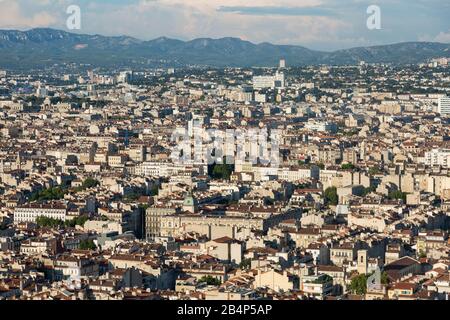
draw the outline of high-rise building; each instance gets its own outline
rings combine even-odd
[[[254,89],[259,90],[259,89],[270,88],[274,89],[277,88],[284,88],[285,86],[285,76],[283,72],[279,72],[277,71],[275,75],[276,76],[254,76],[253,79],[253,85]]]
[[[286,60],[285,59],[281,59],[279,63],[279,68],[286,68]]]
[[[90,82],[94,82],[95,78],[95,74],[94,71],[90,70],[87,72],[88,76]]]
[[[285,86],[285,74],[282,72],[276,72],[276,74],[274,78],[274,88],[284,88]]]
[[[438,113],[442,115],[449,115],[450,113],[450,97],[446,96],[439,98],[438,105]]]
[[[130,83],[133,79],[133,72],[131,71],[123,71],[125,72],[120,72],[120,73],[117,79],[118,83]]]
[[[36,91],[36,95],[39,97],[46,97],[48,95],[48,91],[47,89],[40,86],[39,86]]]
[[[274,85],[274,77],[272,76],[254,76],[253,79],[253,85],[254,89],[259,90],[257,89],[272,88]]]

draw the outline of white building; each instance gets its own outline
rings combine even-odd
[[[438,99],[438,113],[442,115],[449,115],[450,113],[450,97],[445,96]]]
[[[267,101],[267,95],[263,93],[255,93],[254,98],[255,102],[262,103],[266,103]]]
[[[41,204],[39,203],[31,203],[21,207],[17,207],[14,212],[14,223],[27,222],[31,222],[35,223],[38,217],[45,217],[65,221],[67,213],[67,206],[60,203]]]
[[[40,86],[39,86],[36,91],[36,95],[39,97],[46,97],[48,95],[48,91],[47,89]]]
[[[314,178],[318,180],[320,175],[320,171],[319,167],[315,166],[311,166],[310,168],[299,168],[280,168],[278,171],[278,178],[282,180],[292,182],[296,182],[301,180]]]
[[[433,166],[437,165],[441,166],[446,167],[448,168],[450,164],[450,149],[434,149],[430,151],[425,153],[425,158],[424,156],[425,163],[426,165]]]
[[[257,90],[259,89],[272,88],[272,89],[279,88],[284,88],[285,86],[285,76],[283,72],[279,72],[277,71],[275,75],[276,76],[254,76],[253,79],[253,88]]]
[[[337,131],[337,126],[335,123],[323,121],[318,121],[310,120],[305,124],[305,128],[312,131],[325,132],[331,132],[333,133]]]

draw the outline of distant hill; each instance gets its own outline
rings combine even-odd
[[[27,31],[5,30],[0,30],[0,68],[20,68],[24,69],[45,67],[57,63],[83,63],[98,66],[129,66],[144,65],[148,66],[167,65],[179,66],[184,65],[204,65],[220,67],[276,66],[280,58],[285,58],[290,66],[322,64],[334,65],[355,64],[362,60],[371,63],[394,63],[398,64],[413,63],[418,63],[431,58],[440,57],[450,57],[450,44],[426,42],[410,42],[379,46],[355,48],[330,52],[314,51],[301,46],[285,45],[275,45],[268,43],[255,44],[236,38],[228,38],[214,39],[205,38],[183,41],[163,37],[149,41],[143,41],[130,37],[123,36],[117,37],[111,37],[96,35],[85,35],[45,28],[40,28]]]

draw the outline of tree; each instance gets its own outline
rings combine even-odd
[[[367,291],[367,281],[370,276],[374,274],[372,272],[369,276],[369,274],[361,274],[355,277],[351,280],[350,287],[349,287],[351,292],[355,294],[361,295],[366,293]],[[389,281],[387,273],[384,270],[381,274],[381,284],[388,285]]]
[[[381,275],[381,283],[387,285],[389,282],[388,274],[384,271],[383,271]]]
[[[123,197],[126,200],[132,201],[136,201],[143,195],[140,193],[133,192],[128,194]]]
[[[93,240],[82,240],[80,243],[79,248],[82,250],[95,250],[97,248]]]
[[[324,197],[327,204],[332,205],[337,205],[339,199],[337,193],[337,188],[335,187],[330,187],[326,189],[324,193]]]
[[[425,252],[421,250],[419,253],[418,257],[421,258],[426,258],[427,256],[426,252]]]
[[[150,195],[153,196],[157,196],[159,193],[159,187],[156,185],[152,187],[150,191]]]
[[[60,227],[64,225],[64,222],[61,220],[51,218],[43,216],[41,216],[36,219],[36,224],[40,227],[47,227],[56,228]]]
[[[314,283],[321,284],[325,284],[331,282],[333,282],[333,278],[327,274],[325,274],[321,276],[314,281],[312,282]]]
[[[345,163],[347,164],[344,164],[340,167],[344,170],[354,170],[355,168],[355,166],[354,165],[350,163]]]
[[[54,188],[50,188],[39,191],[31,195],[30,200],[31,202],[38,201],[45,201],[58,200],[63,199],[65,194],[66,194],[66,190],[61,187],[52,187]]]
[[[404,201],[405,203],[406,201],[406,199],[407,193],[402,192],[398,190],[391,192],[388,194],[388,198],[391,199],[399,199]]]
[[[234,165],[225,163],[226,159],[225,157],[222,164],[213,163],[215,164],[209,166],[208,169],[210,176],[214,179],[225,180],[229,180],[231,176],[231,175],[234,171]]]
[[[365,294],[367,290],[367,278],[369,277],[364,274],[360,274],[352,279],[349,287],[352,293],[356,294],[361,295]]]
[[[374,186],[370,186],[372,187],[368,187],[364,189],[363,196],[365,196],[375,191],[376,191],[376,187]]]
[[[64,225],[67,227],[75,227],[76,225],[83,226],[84,226],[85,222],[89,219],[87,216],[81,216],[74,218],[75,219],[65,221]]]
[[[251,259],[249,258],[247,259],[243,259],[239,265],[239,268],[242,269],[249,269],[251,266]]]
[[[83,182],[82,186],[85,190],[86,189],[92,188],[99,185],[101,183],[97,180],[92,178],[88,178]]]
[[[88,178],[83,181],[82,185],[74,189],[76,193],[77,192],[80,192],[97,186],[101,184],[100,183],[98,180],[92,178]]]
[[[218,286],[222,283],[221,282],[218,278],[213,277],[209,275],[208,276],[204,276],[201,278],[200,278],[199,282],[204,282],[208,285],[213,285]]]
[[[320,168],[318,169],[324,170],[325,169],[325,165],[322,163],[317,163],[319,164],[315,164]]]
[[[382,171],[377,167],[371,167],[369,170],[369,174],[372,175],[376,175],[381,173]]]

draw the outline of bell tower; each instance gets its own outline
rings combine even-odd
[[[367,274],[368,270],[367,251],[368,250],[358,250],[357,253],[357,270],[359,274]]]

